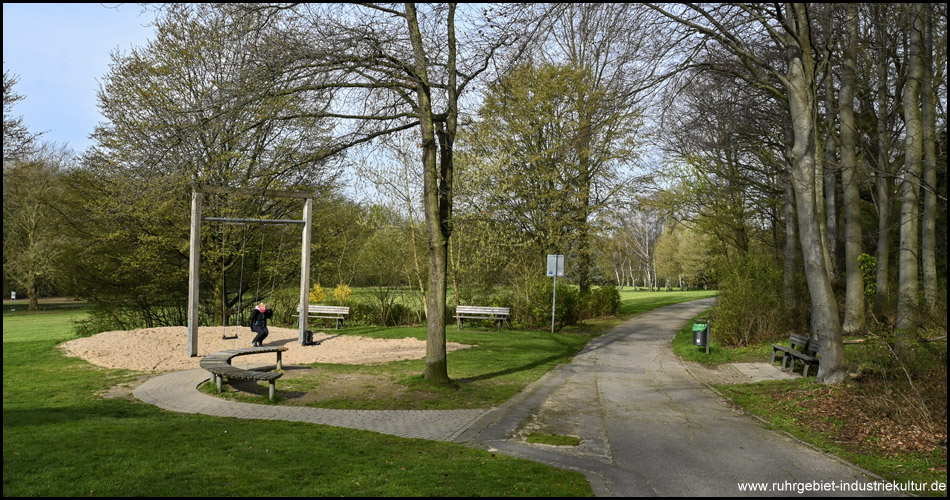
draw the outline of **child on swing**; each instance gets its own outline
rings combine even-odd
[[[261,302],[253,311],[250,316],[251,330],[257,333],[257,334],[252,343],[252,346],[257,347],[261,347],[265,338],[270,334],[267,325],[267,320],[271,318],[273,314],[272,309],[267,306],[265,302]]]

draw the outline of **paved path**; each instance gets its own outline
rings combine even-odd
[[[672,353],[669,346],[673,335],[695,315],[713,305],[713,298],[663,308],[636,317],[589,343],[569,364],[561,365],[494,410],[386,411],[334,410],[231,402],[198,392],[195,388],[210,377],[202,369],[171,373],[150,379],[133,391],[137,398],[171,411],[253,419],[275,419],[317,423],[424,439],[458,442],[585,473],[597,496],[767,496],[797,494],[793,491],[740,492],[739,483],[753,481],[783,484],[792,489],[804,484],[868,482],[876,480],[865,472],[834,457],[815,450],[783,434],[762,428],[758,421],[730,407],[690,373],[700,373],[698,366],[681,363]],[[527,444],[522,437],[529,431],[581,437],[579,446],[563,447]],[[825,496],[836,492],[822,491],[813,494]]]
[[[255,404],[229,401],[197,391],[197,387],[210,379],[208,372],[201,369],[167,373],[150,379],[135,389],[133,393],[138,399],[170,411],[249,419],[282,420],[323,424],[347,428],[373,431],[405,437],[444,441],[451,441],[486,414],[489,410],[397,410],[383,411],[361,410],[338,410],[302,407]]]
[[[778,483],[782,487],[797,488],[812,482],[837,484],[875,481],[869,474],[830,455],[815,450],[779,432],[764,429],[757,420],[728,406],[722,399],[692,376],[671,352],[670,343],[676,332],[698,313],[714,305],[714,298],[666,307],[636,317],[591,342],[571,363],[557,367],[460,437],[474,444],[507,454],[584,472],[597,496],[765,496],[798,494],[794,491],[742,492],[738,483],[753,482]],[[521,437],[530,432],[581,437],[579,446],[551,446],[527,444]],[[829,490],[810,493],[823,496],[837,494]]]

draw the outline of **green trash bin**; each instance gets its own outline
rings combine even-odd
[[[708,343],[708,322],[705,320],[698,320],[693,325],[692,329],[693,331],[693,344],[696,346],[706,346]]]

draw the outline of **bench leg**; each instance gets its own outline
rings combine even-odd
[[[213,374],[217,388],[217,391],[220,393],[222,390],[222,379],[223,377],[221,375]]]
[[[274,380],[270,380],[272,381],[269,381],[269,400],[272,401],[274,400],[275,392],[275,385],[276,385]]]
[[[277,352],[277,362],[276,366],[277,370],[281,370],[282,368],[282,352],[278,351]]]

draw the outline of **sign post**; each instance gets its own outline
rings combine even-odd
[[[553,255],[549,254],[547,257],[547,276],[554,278],[553,296],[552,303],[552,321],[551,332],[554,333],[556,300],[556,285],[558,276],[564,277],[564,255]]]

